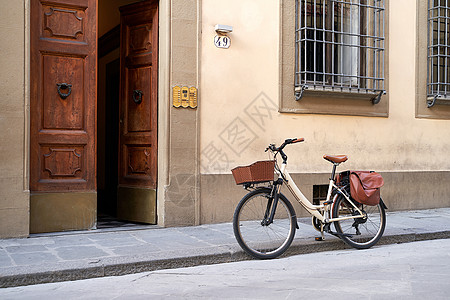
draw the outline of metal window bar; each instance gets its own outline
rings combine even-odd
[[[450,36],[450,13],[449,0],[428,0],[428,23],[427,27],[428,35],[427,64],[427,103],[429,108],[435,105],[438,100],[443,100],[442,103],[450,104],[450,76]]]
[[[296,0],[295,7],[296,12],[295,51],[295,80],[296,100],[300,99],[305,89],[326,91],[370,94],[379,99],[384,90],[384,52],[385,48],[384,25],[384,0]]]

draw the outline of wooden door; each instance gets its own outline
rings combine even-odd
[[[30,190],[36,192],[96,191],[96,147],[95,143],[96,131],[97,29],[97,15],[96,0],[55,0],[49,1],[31,0],[31,22],[30,111],[31,126],[30,131]]]
[[[150,223],[156,223],[156,193],[157,171],[157,106],[158,18],[158,1],[145,1],[121,7],[121,91],[120,102],[119,173],[118,204],[118,218],[139,222]]]

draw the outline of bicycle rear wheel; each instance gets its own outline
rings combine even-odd
[[[251,192],[244,196],[236,208],[233,219],[233,224],[234,234],[241,248],[249,254],[258,259],[268,259],[277,257],[285,252],[292,242],[295,235],[296,225],[297,220],[295,212],[290,202],[286,199],[284,195],[280,194],[277,207],[272,224],[267,225],[263,222],[267,211],[270,212],[272,200],[270,199],[271,189],[267,188],[263,188]]]
[[[336,231],[341,234],[340,237],[344,242],[353,247],[359,249],[366,249],[371,247],[377,243],[383,234],[385,228],[386,220],[385,210],[383,206],[381,203],[375,206],[370,206],[359,204],[358,208],[364,213],[365,217],[361,218],[350,219],[339,221],[335,221],[334,224]],[[333,218],[347,217],[352,216],[359,215],[356,209],[341,195],[337,195],[333,205]]]

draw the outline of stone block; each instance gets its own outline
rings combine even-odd
[[[29,235],[29,210],[26,208],[10,208],[6,209],[0,209],[0,238],[21,237],[25,237]]]

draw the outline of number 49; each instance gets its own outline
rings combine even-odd
[[[216,47],[221,48],[229,48],[231,43],[231,41],[229,37],[227,36],[220,36],[216,35],[214,38],[214,43]]]

